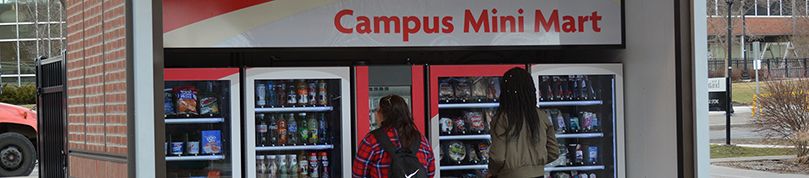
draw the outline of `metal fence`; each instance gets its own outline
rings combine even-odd
[[[62,178],[67,177],[66,138],[66,109],[65,66],[65,62],[62,56],[38,60],[37,71],[37,79],[38,97],[37,101],[38,115],[38,128],[39,176],[50,178]]]
[[[807,66],[809,59],[805,58],[799,59],[784,59],[775,58],[771,59],[762,59],[761,64],[761,68],[759,71],[759,78],[764,80],[771,79],[800,78],[809,77],[809,66]],[[733,72],[732,76],[734,80],[742,80],[742,74],[746,71],[751,80],[755,75],[754,64],[754,60],[750,59],[746,60],[736,58],[730,61],[733,68]],[[708,63],[709,77],[725,77],[726,70],[727,66],[723,58],[709,58]]]

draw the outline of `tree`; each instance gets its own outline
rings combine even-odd
[[[809,164],[809,89],[809,79],[799,79],[797,80],[786,80],[772,81],[767,83],[764,88],[766,92],[757,99],[759,99],[760,117],[756,119],[752,122],[758,126],[758,132],[763,134],[767,139],[778,139],[786,141],[795,146],[799,163]]]

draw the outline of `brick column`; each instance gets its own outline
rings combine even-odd
[[[126,17],[126,4],[124,0],[67,0],[65,5],[67,18],[67,45],[68,124],[69,176],[74,177],[127,177],[127,155],[128,151],[127,138],[127,98]]]

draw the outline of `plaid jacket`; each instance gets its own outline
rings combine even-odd
[[[371,177],[375,178],[384,177],[388,177],[389,173],[389,169],[391,162],[390,154],[385,152],[381,147],[377,140],[373,135],[369,133],[365,137],[359,146],[356,157],[354,158],[352,172],[353,177],[358,178]],[[422,136],[417,154],[416,155],[427,171],[429,177],[434,177],[435,171],[434,156],[430,145],[426,138]],[[387,133],[393,144],[396,148],[401,148],[401,144],[398,140],[398,132],[394,129],[388,129]]]

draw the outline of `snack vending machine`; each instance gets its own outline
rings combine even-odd
[[[350,72],[348,67],[312,67],[310,68],[250,68],[246,70],[245,117],[244,122],[246,146],[245,161],[248,177],[319,177],[323,178],[334,177],[350,177],[351,154],[350,137],[350,102],[351,97],[350,84]]]
[[[165,87],[164,92],[164,120],[166,129],[165,154],[167,177],[241,177],[241,172],[240,111],[239,104],[240,100],[239,68],[176,68],[164,70]]]
[[[539,107],[548,113],[548,119],[554,126],[557,133],[557,139],[560,145],[560,154],[559,158],[546,166],[545,170],[547,178],[568,177],[593,177],[604,178],[625,177],[624,156],[623,82],[622,64],[538,64],[531,67],[532,77],[537,88],[538,103]]]
[[[525,68],[525,65],[453,65],[439,66],[429,66],[430,130],[430,138],[436,157],[436,163],[438,170],[436,177],[485,177],[488,160],[488,148],[490,144],[489,123],[493,117],[499,104],[499,84],[503,74],[508,70],[516,67]]]
[[[388,95],[395,94],[403,97],[411,108],[411,114],[418,130],[425,136],[425,130],[424,81],[424,66],[416,65],[412,66],[357,66],[354,71],[355,75],[356,107],[355,136],[354,146],[357,147],[367,133],[379,127],[376,122],[374,113],[378,107],[380,98]]]

